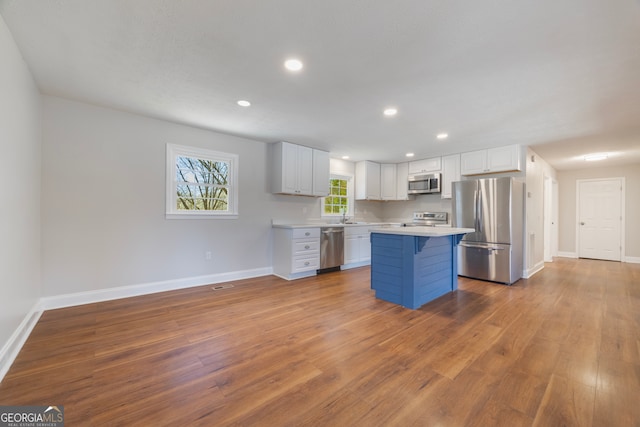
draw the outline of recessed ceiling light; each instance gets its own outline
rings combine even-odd
[[[252,104],[249,101],[245,100],[240,100],[236,103],[240,106],[244,107],[248,107]]]
[[[285,61],[284,65],[288,70],[293,71],[299,71],[303,68],[303,64],[300,60],[291,58]]]
[[[606,153],[595,153],[593,154],[585,155],[584,158],[585,161],[596,161],[603,160],[608,158],[608,154]]]
[[[383,113],[386,116],[395,116],[397,113],[398,112],[396,108],[394,108],[390,107],[390,108],[385,109]]]
[[[414,153],[406,153],[406,157],[413,157],[414,155]]]
[[[440,133],[435,137],[440,140],[445,139],[449,136],[448,135],[447,133]]]
[[[346,160],[349,159],[349,156],[347,155],[343,156],[342,155],[342,159]]]

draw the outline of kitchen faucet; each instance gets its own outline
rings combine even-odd
[[[342,224],[346,224],[346,223],[348,219],[346,216],[346,211],[343,211],[343,213],[341,221]]]

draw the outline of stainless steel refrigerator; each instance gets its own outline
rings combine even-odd
[[[465,235],[458,247],[458,275],[508,284],[512,284],[522,277],[523,261],[524,188],[524,184],[510,177],[461,181],[453,183],[453,199],[452,203],[453,213],[452,226],[457,227],[473,228],[477,231]]]

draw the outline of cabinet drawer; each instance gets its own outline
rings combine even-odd
[[[319,238],[320,236],[320,228],[299,228],[297,229],[293,229],[293,236],[292,234],[293,239],[306,238]]]
[[[345,228],[344,236],[368,235],[369,233],[369,229],[372,227],[368,226],[350,226]]]
[[[317,270],[319,267],[319,255],[308,257],[296,257],[293,261],[293,272],[299,272],[313,270]]]
[[[307,240],[300,240],[293,240],[293,251],[294,255],[298,255],[311,252],[319,252],[319,239]]]

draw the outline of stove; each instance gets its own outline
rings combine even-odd
[[[403,227],[424,226],[429,226],[448,225],[448,212],[414,212],[412,222],[402,224]]]

